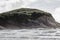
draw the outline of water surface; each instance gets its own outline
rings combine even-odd
[[[56,28],[58,29],[48,29],[39,28],[35,29],[26,29],[14,30],[0,30],[0,40],[60,40],[60,29]]]

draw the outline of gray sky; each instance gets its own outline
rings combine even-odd
[[[29,8],[34,8],[46,11],[51,13],[57,22],[60,22],[60,18],[59,20],[60,16],[60,0],[0,0],[0,12],[2,12],[12,10],[18,8],[24,8],[22,7],[26,8],[24,7]]]

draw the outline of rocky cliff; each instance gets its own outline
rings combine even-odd
[[[0,13],[0,29],[15,29],[28,28],[56,28],[60,27],[60,24],[56,22],[50,13],[42,11],[43,10],[34,9],[26,8],[23,8],[14,10],[8,12]]]

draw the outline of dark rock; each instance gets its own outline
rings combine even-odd
[[[27,28],[59,28],[60,26],[60,24],[56,22],[50,13],[46,12],[36,9],[22,8],[20,9],[13,10],[8,12],[0,13],[0,24],[1,28],[0,29],[5,29],[3,28],[8,29],[14,29]]]

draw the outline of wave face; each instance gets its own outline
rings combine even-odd
[[[56,22],[50,13],[42,11],[42,10],[35,9],[25,8],[21,8],[19,9],[14,10],[7,12],[1,13],[0,16],[0,29],[16,29],[29,28],[56,28],[60,27],[60,24]]]

